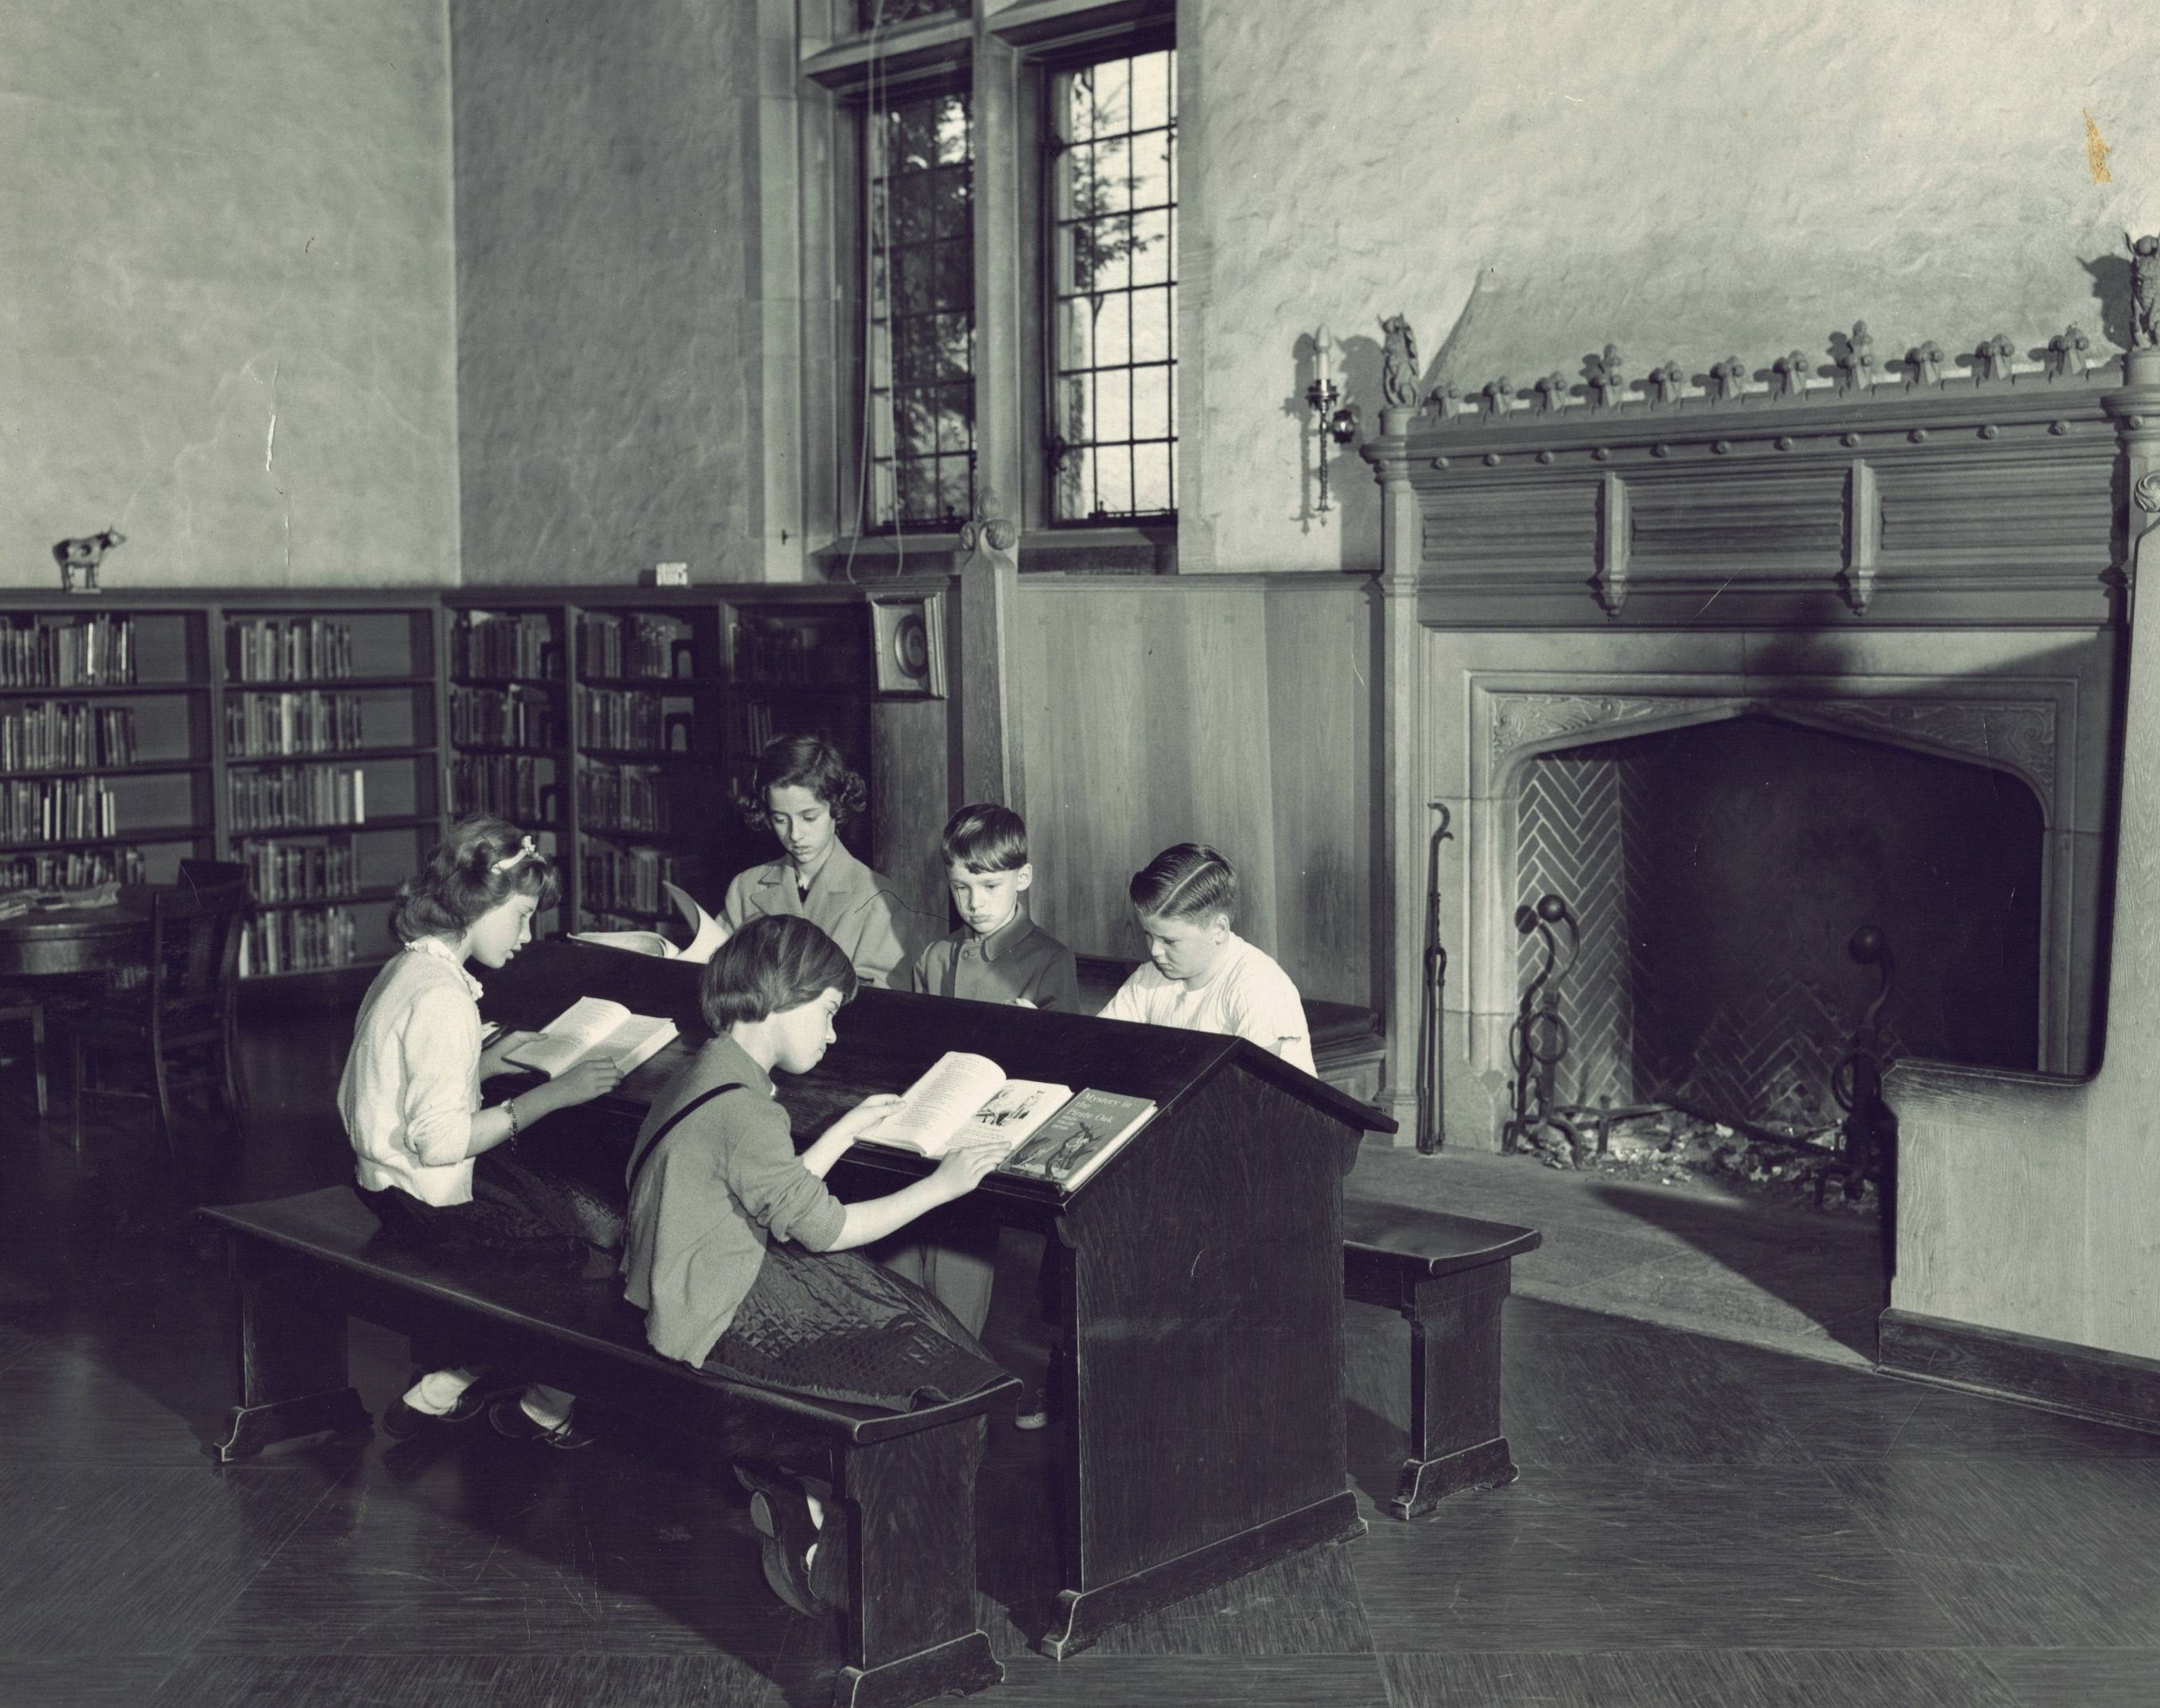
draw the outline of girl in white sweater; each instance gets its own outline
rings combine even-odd
[[[479,1107],[481,1080],[514,1069],[502,1059],[531,1034],[511,1033],[483,1047],[478,984],[465,969],[467,960],[500,968],[530,940],[532,915],[554,901],[558,884],[553,867],[529,837],[499,818],[476,814],[459,821],[420,873],[400,886],[392,924],[404,947],[377,975],[362,1003],[337,1097],[340,1112],[356,1155],[356,1190],[393,1241],[442,1250],[485,1250],[545,1263],[581,1264],[587,1248],[574,1202],[562,1186],[522,1165],[504,1145],[535,1121],[611,1090],[621,1075],[611,1059],[590,1058],[557,1077],[485,1110]],[[381,1419],[385,1434],[401,1440],[433,1422],[463,1422],[475,1415],[494,1389],[476,1366],[430,1369]],[[516,1404],[504,1399],[490,1414],[499,1431],[566,1449],[590,1442],[570,1421],[572,1395],[534,1384]]]

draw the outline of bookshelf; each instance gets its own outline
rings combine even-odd
[[[70,597],[16,592],[0,599],[0,889],[80,887],[104,880],[169,884],[184,858],[226,859],[249,868],[255,901],[243,941],[243,972],[249,984],[294,994],[341,992],[389,953],[388,912],[393,890],[439,836],[443,819],[439,594],[424,589],[402,594],[204,590]]]
[[[85,888],[104,882],[170,882],[181,859],[212,854],[216,838],[208,626],[200,611],[29,598],[13,600],[0,619],[0,890]]]
[[[559,858],[566,887],[560,929],[647,928],[672,920],[661,883],[675,882],[716,912],[735,872],[773,856],[771,838],[743,825],[731,801],[748,784],[758,748],[771,733],[807,728],[828,733],[867,775],[870,749],[869,610],[859,589],[736,585],[673,589],[565,589],[556,596],[475,589],[446,595],[451,811],[484,803],[547,836],[542,844]],[[850,828],[849,844],[870,857],[867,820]]]
[[[430,593],[407,600],[325,597],[222,603],[213,610],[220,638],[221,836],[223,856],[248,868],[255,903],[242,943],[242,976],[253,984],[371,971],[393,947],[389,917],[395,890],[439,839],[442,821],[438,605]]]
[[[735,584],[688,588],[267,592],[252,589],[0,595],[0,890],[174,880],[182,858],[223,858],[247,866],[254,897],[245,962],[251,988],[343,996],[389,953],[392,896],[459,812],[485,807],[528,828],[564,873],[564,901],[535,931],[650,926],[665,920],[664,879],[717,910],[733,874],[774,856],[770,836],[742,823],[733,805],[771,735],[807,729],[833,739],[867,777],[872,765],[871,623],[865,590],[839,586]],[[859,856],[876,859],[867,814],[843,832]]]

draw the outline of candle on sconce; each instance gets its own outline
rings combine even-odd
[[[1332,384],[1332,334],[1324,324],[1314,335],[1316,381],[1323,392]]]

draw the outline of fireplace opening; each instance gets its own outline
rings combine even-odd
[[[2034,1068],[2039,1051],[2045,827],[2039,800],[2017,776],[1980,764],[1752,714],[1540,755],[1522,766],[1517,797],[1517,901],[1533,910],[1548,895],[1564,899],[1580,931],[1580,950],[1558,983],[1566,1051],[1553,1072],[1557,1103],[1582,1109],[1662,1105],[1778,1139],[1813,1138],[1839,1120],[1831,1079],[1880,984],[1847,951],[1856,927],[1876,926],[1894,953],[1895,979],[1875,1035],[1882,1065],[1908,1054],[2003,1068]],[[1519,983],[1528,990],[1545,962],[1534,931],[1520,940]]]

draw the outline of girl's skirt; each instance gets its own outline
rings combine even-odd
[[[813,1253],[787,1241],[770,1242],[758,1275],[725,1332],[704,1361],[704,1368],[745,1383],[835,1402],[903,1412],[963,1397],[1005,1380],[1006,1373],[952,1313],[930,1294],[854,1251]]]
[[[449,1254],[484,1255],[549,1267],[582,1268],[596,1248],[605,1248],[610,1214],[619,1229],[620,1217],[601,1205],[583,1202],[589,1195],[573,1183],[536,1172],[517,1160],[506,1145],[485,1152],[475,1160],[472,1200],[454,1206],[433,1206],[394,1187],[371,1191],[355,1186],[355,1191],[381,1223],[384,1237],[397,1244]]]

